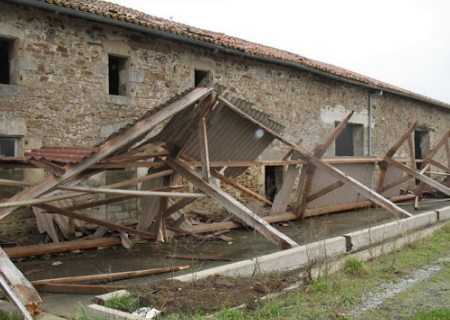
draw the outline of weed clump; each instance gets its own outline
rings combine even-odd
[[[344,271],[348,274],[356,276],[363,276],[366,272],[365,268],[364,263],[363,261],[357,258],[353,257],[349,257],[345,260],[344,267]]]

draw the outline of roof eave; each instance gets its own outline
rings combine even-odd
[[[222,52],[260,61],[281,65],[332,79],[338,81],[365,88],[369,90],[382,91],[432,105],[438,107],[450,110],[450,106],[446,104],[417,95],[394,90],[386,87],[374,85],[347,77],[338,75],[315,68],[305,65],[299,62],[295,62],[282,59],[249,53],[219,45],[157,29],[111,18],[92,13],[34,0],[6,0],[4,1],[20,4],[67,15],[92,21],[129,29],[169,40],[190,44],[208,49]]]

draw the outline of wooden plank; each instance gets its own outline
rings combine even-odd
[[[401,178],[387,185],[383,186],[379,192],[381,193],[390,189],[412,178],[410,177],[412,176],[406,175]]]
[[[115,163],[132,162],[136,162],[142,160],[146,160],[152,158],[160,157],[162,156],[166,156],[170,153],[167,151],[159,151],[161,152],[147,153],[139,154],[135,155],[121,154],[120,158],[110,158],[103,160],[107,163]]]
[[[7,298],[15,305],[25,320],[33,320],[33,318],[30,314],[26,308],[22,303],[21,300],[10,287],[9,285],[4,278],[0,275],[0,289],[5,293]]]
[[[12,198],[10,202],[33,199],[42,195],[68,180],[74,176],[91,167],[120,149],[130,144],[130,142],[140,138],[144,136],[159,124],[203,98],[210,94],[213,88],[197,88],[184,96],[171,103],[151,116],[136,123],[130,128],[111,139],[103,143],[99,148],[98,152],[94,153],[89,157],[84,159],[81,163],[64,167],[66,171],[62,176],[58,177],[49,176],[38,183],[24,190]],[[12,213],[18,206],[0,209],[0,221]]]
[[[350,176],[326,163],[321,160],[311,156],[310,160],[312,164],[328,173],[336,179],[343,182],[348,186],[352,188],[363,196],[367,198],[367,199],[388,210],[394,214],[398,217],[408,217],[412,216],[409,212],[399,207],[390,201],[379,194],[373,191],[369,188]]]
[[[210,162],[210,167],[216,168],[217,167],[241,167],[262,166],[283,166],[293,164],[304,164],[307,162],[304,160],[287,161],[279,160],[272,160],[270,161],[218,161]],[[186,161],[187,164],[192,167],[202,167],[202,161]]]
[[[36,286],[36,288],[39,292],[46,293],[53,293],[76,294],[86,294],[95,295],[108,293],[113,292],[119,290],[125,290],[129,288],[126,286],[102,285],[73,284],[50,283],[48,284]]]
[[[32,256],[37,256],[47,254],[64,252],[68,252],[74,250],[78,250],[110,246],[117,245],[121,245],[121,240],[116,237],[106,237],[108,238],[88,239],[67,241],[58,243],[52,243],[35,245],[15,247],[4,248],[4,250],[10,258],[18,258]],[[142,241],[144,240],[130,239],[135,243],[141,243],[146,241]]]
[[[183,163],[178,160],[168,157],[165,161],[167,165],[182,175],[197,187],[216,201],[251,227],[262,234],[280,248],[285,249],[299,246],[294,241],[274,228],[260,217],[216,186],[206,182],[193,170]]]
[[[186,198],[180,200],[174,204],[170,206],[163,212],[162,216],[166,218],[170,216],[179,210],[183,208],[197,199],[193,198]]]
[[[250,189],[245,187],[231,179],[225,176],[214,170],[210,172],[213,176],[225,183],[252,197],[256,199],[269,205],[272,205],[272,202],[268,200],[264,197],[255,192]]]
[[[433,159],[428,159],[427,162],[432,165],[444,171],[445,172],[450,173],[450,167],[448,167],[440,163]]]
[[[410,162],[410,166],[413,170],[417,170],[417,167],[415,157],[415,150],[414,143],[412,135],[409,135],[407,140],[408,144],[409,156]]]
[[[151,233],[140,230],[135,229],[121,225],[98,219],[88,216],[83,215],[79,213],[50,205],[46,204],[40,204],[36,206],[45,210],[52,213],[57,213],[61,215],[76,219],[83,221],[89,222],[94,224],[108,228],[110,230],[122,231],[131,234],[139,235],[145,238],[152,239],[156,236]]]
[[[450,189],[434,180],[422,174],[417,172],[406,166],[392,159],[388,158],[387,161],[390,165],[392,165],[410,175],[424,183],[429,185],[444,193],[448,195],[450,195]]]
[[[203,179],[208,183],[210,182],[211,176],[210,169],[209,152],[207,134],[206,121],[205,117],[202,117],[199,121],[198,128],[198,132],[199,144],[200,154],[202,165]]]
[[[307,201],[308,203],[313,201],[334,190],[340,187],[345,184],[341,181],[337,181],[333,183],[332,183],[326,187],[308,196]]]
[[[31,281],[31,284],[35,286],[47,284],[64,283],[69,283],[89,281],[110,281],[134,278],[154,274],[158,274],[177,271],[189,269],[189,265],[183,265],[185,266],[167,267],[157,268],[141,270],[130,271],[111,273],[102,274],[98,274],[79,276],[48,279]]]
[[[46,170],[52,174],[56,176],[60,176],[64,174],[66,170],[62,167],[44,159],[37,160],[35,159],[30,159],[29,162],[39,168],[45,169]]]
[[[20,271],[10,260],[8,256],[4,250],[0,246],[0,274],[1,278],[5,280],[8,287],[10,288],[14,295],[32,316],[40,312],[39,307],[42,301],[42,300],[38,293]]]
[[[157,163],[153,162],[145,162],[141,161],[143,162],[135,162],[113,163],[108,162],[97,163],[92,165],[88,168],[95,169],[100,169],[104,170],[113,169],[137,168],[164,168],[164,165],[162,164]]]
[[[232,261],[232,259],[224,257],[217,256],[213,256],[209,254],[205,255],[185,254],[174,254],[172,255],[168,255],[164,256],[167,258],[174,259],[193,260],[202,261]]]
[[[449,141],[447,140],[445,144],[445,151],[447,162],[447,166],[450,167],[450,150]]]
[[[120,161],[126,159],[127,159],[131,156],[133,156],[145,153],[151,150],[154,150],[164,145],[165,143],[161,141],[157,141],[159,142],[155,142],[146,144],[144,143],[133,149],[131,149],[125,153],[112,157],[106,158],[104,161],[108,162],[110,159],[112,162],[116,161]]]
[[[288,166],[283,184],[280,190],[275,197],[271,210],[271,215],[277,215],[285,213],[286,209],[294,187],[297,177],[299,173],[299,169],[297,165],[292,164]],[[297,159],[299,154],[294,151],[292,157],[293,159]]]

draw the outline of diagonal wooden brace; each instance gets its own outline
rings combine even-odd
[[[273,227],[260,217],[226,193],[218,187],[211,183],[205,182],[200,175],[191,168],[182,162],[168,157],[165,161],[168,166],[183,176],[196,187],[215,200],[221,205],[240,219],[246,224],[262,234],[272,242],[276,244],[279,248],[286,249],[299,246],[296,242],[291,239]]]

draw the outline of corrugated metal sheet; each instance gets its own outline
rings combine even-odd
[[[367,200],[355,190],[345,185],[344,185],[309,203],[307,208],[310,209],[346,204],[355,203]],[[360,182],[366,186],[372,188],[372,177],[375,167],[375,163],[352,163],[348,164],[333,164],[334,167],[342,171]],[[338,180],[321,170],[316,170],[310,195],[317,192],[337,181]]]
[[[256,160],[261,153],[267,148],[274,139],[274,137],[249,121],[243,118],[222,104],[220,103],[207,115],[207,135],[210,161],[251,161]],[[186,134],[191,121],[196,115],[197,110],[193,106],[174,116],[157,137],[152,140],[157,140],[161,139],[167,142],[169,149],[182,141]],[[239,99],[231,99],[231,102],[249,115],[257,120],[272,130],[279,133],[284,127],[280,124],[270,119],[268,115],[252,108],[250,103]],[[199,149],[198,134],[193,134],[187,142],[187,146],[184,152],[191,157],[200,161],[200,153]],[[228,168],[224,174],[230,177],[236,177],[244,172],[247,168]]]
[[[385,177],[384,185],[388,185],[396,181],[404,176],[404,172],[397,168],[391,165],[392,166],[388,166]],[[381,193],[384,197],[389,198],[391,197],[400,195],[400,191],[402,187],[403,187],[405,183],[402,183],[392,188]]]
[[[93,152],[94,153],[98,151],[98,148],[92,147],[84,147],[62,146],[45,146],[39,149],[34,149],[30,152],[26,152],[25,155],[31,159],[41,160],[42,159],[49,161],[66,164],[75,163],[80,163],[84,159],[91,156]]]

